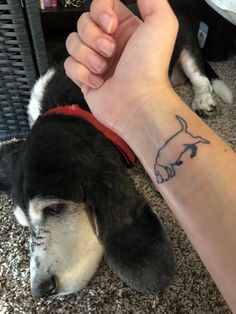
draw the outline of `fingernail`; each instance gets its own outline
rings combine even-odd
[[[103,79],[101,77],[91,74],[89,78],[91,83],[92,83],[93,86],[91,87],[97,88],[102,85],[103,81]]]
[[[91,55],[89,58],[89,60],[88,60],[90,64],[96,71],[100,73],[101,72],[102,72],[106,65],[106,63],[102,60],[96,56],[95,55]]]
[[[114,43],[109,40],[108,40],[104,38],[101,38],[97,40],[97,48],[108,57],[111,57],[113,53],[115,45],[114,44]]]
[[[106,13],[102,13],[104,14],[101,14],[100,18],[100,22],[102,26],[107,33],[110,33],[112,29],[113,22],[113,18],[109,15]]]

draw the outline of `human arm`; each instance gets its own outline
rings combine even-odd
[[[236,198],[235,193],[236,179],[236,153],[228,146],[200,119],[179,99],[177,95],[170,92],[167,103],[160,104],[160,98],[158,106],[150,112],[140,114],[140,123],[136,130],[133,126],[132,134],[126,140],[135,144],[133,148],[143,165],[179,222],[198,253],[213,279],[233,312],[236,308],[235,292],[236,268]],[[154,167],[159,149],[180,127],[179,123],[176,118],[176,114],[182,117],[187,123],[188,129],[193,135],[202,137],[208,140],[211,144],[199,144],[196,156],[191,159],[189,151],[183,158],[183,164],[175,167],[175,176],[167,181],[159,184],[157,178]],[[169,151],[166,160],[176,160],[176,150]],[[145,103],[146,107],[151,103],[158,104],[154,96]]]
[[[94,0],[90,14],[82,17],[78,24],[78,34],[74,34],[67,39],[67,48],[71,56],[67,61],[65,65],[67,73],[77,84],[81,86],[88,104],[96,117],[124,138],[134,151],[184,229],[232,310],[236,311],[235,297],[236,267],[236,234],[234,230],[236,223],[236,199],[235,195],[236,161],[235,153],[198,117],[183,103],[170,86],[168,78],[168,68],[177,32],[177,22],[172,12],[169,8],[166,0],[155,1],[143,0],[138,2],[143,17],[144,23],[133,16],[119,1],[103,0]],[[183,145],[194,143],[181,141],[182,137],[173,136],[182,128],[176,115],[182,118],[187,124],[187,131],[194,137],[202,137],[205,141],[195,143],[196,147]],[[101,39],[106,39],[113,47],[109,56],[101,52]],[[96,71],[91,65],[91,55],[100,58],[104,65],[102,69]],[[101,23],[101,14],[105,11],[112,20],[107,30]],[[167,181],[160,183],[157,164],[160,160],[165,163],[166,171],[160,176]],[[91,75],[95,75],[98,81],[95,87],[91,81]],[[176,145],[168,145],[172,136]]]

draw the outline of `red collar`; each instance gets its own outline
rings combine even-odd
[[[68,106],[61,106],[48,110],[44,115],[52,114],[56,113],[57,114],[71,115],[78,116],[89,122],[91,124],[97,129],[104,134],[106,138],[114,144],[120,151],[128,164],[134,164],[136,159],[134,154],[133,152],[124,140],[115,133],[108,128],[102,124],[89,112],[80,108],[78,105],[72,105]]]

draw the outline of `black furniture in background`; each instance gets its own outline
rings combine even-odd
[[[7,140],[15,137],[17,138],[24,137],[29,130],[26,112],[26,107],[28,103],[31,89],[37,77],[45,72],[47,68],[47,59],[38,6],[38,2],[34,0],[0,0],[0,141]]]

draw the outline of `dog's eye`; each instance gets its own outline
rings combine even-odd
[[[45,207],[43,211],[44,211],[44,214],[49,215],[55,215],[59,214],[63,211],[64,207],[64,204],[52,204],[48,205],[47,207]]]

